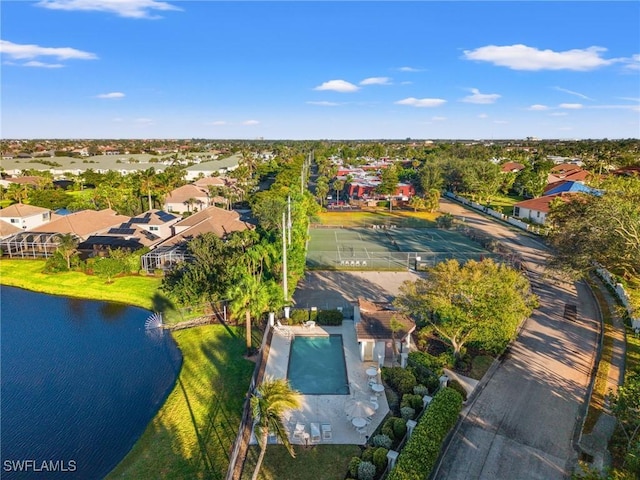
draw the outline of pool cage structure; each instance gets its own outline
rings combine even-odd
[[[3,256],[7,256],[10,258],[49,258],[54,254],[61,242],[61,238],[64,234],[53,232],[21,232],[12,235],[0,241],[0,248]],[[79,241],[78,237],[74,236],[75,240]]]
[[[165,272],[171,269],[179,263],[190,260],[192,256],[188,254],[186,244],[180,244],[176,245],[159,247],[141,256],[141,263],[142,269],[148,273],[151,273],[157,270],[161,270]]]

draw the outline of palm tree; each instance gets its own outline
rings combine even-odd
[[[263,284],[258,277],[249,274],[242,277],[238,283],[231,287],[227,295],[231,299],[229,305],[232,316],[237,317],[243,314],[245,315],[246,329],[246,344],[248,353],[250,353],[252,344],[251,329],[251,316],[257,317],[266,311],[270,304],[271,297],[267,285]]]
[[[250,400],[251,409],[254,422],[254,432],[261,450],[253,473],[252,480],[257,480],[266,450],[269,433],[274,433],[286,448],[291,456],[295,458],[295,453],[288,437],[282,418],[283,414],[288,410],[302,408],[302,397],[299,392],[292,389],[286,379],[274,379],[268,378],[257,387]]]
[[[156,176],[154,167],[150,167],[150,168],[140,173],[140,188],[142,193],[146,193],[148,201],[148,208],[150,211],[153,207],[152,191],[156,188]]]
[[[63,234],[59,236],[59,243],[57,249],[66,261],[68,270],[72,269],[71,268],[71,259],[77,251],[78,243],[78,239],[74,235],[70,234]]]

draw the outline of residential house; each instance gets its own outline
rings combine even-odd
[[[514,217],[527,220],[540,225],[544,225],[550,210],[551,204],[557,197],[567,201],[568,195],[565,193],[556,193],[522,201],[515,204],[513,214]]]
[[[154,249],[141,257],[142,269],[148,272],[152,272],[158,269],[168,270],[174,267],[177,263],[187,260],[186,243],[196,237],[204,233],[213,233],[222,238],[233,232],[254,228],[254,226],[241,218],[238,212],[212,206],[193,214],[176,223],[172,227],[175,235],[156,245]]]
[[[122,215],[111,209],[105,209],[100,211],[90,210],[83,210],[67,215],[62,216],[54,215],[49,223],[41,225],[35,228],[29,229],[29,232],[52,232],[64,234],[72,234],[76,236],[81,240],[85,240],[90,236],[107,232],[110,228],[116,228],[122,224],[129,221],[130,217]]]
[[[501,167],[501,172],[506,173],[515,173],[519,172],[525,168],[526,167],[522,164],[517,162],[505,162]]]
[[[167,212],[187,213],[200,211],[210,206],[211,202],[209,195],[208,189],[189,184],[177,188],[171,191],[165,200],[163,209]]]
[[[7,223],[21,230],[28,230],[50,222],[52,217],[52,212],[48,209],[36,206],[17,203],[0,210],[0,219],[3,223]]]

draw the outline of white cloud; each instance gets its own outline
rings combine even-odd
[[[478,89],[474,88],[469,89],[472,93],[472,95],[467,96],[462,99],[462,102],[478,104],[490,104],[494,103],[502,96],[498,94],[484,94],[480,93]]]
[[[341,104],[337,102],[323,101],[307,101],[306,103],[311,105],[324,106],[337,106],[341,105]]]
[[[489,118],[488,117],[488,115],[483,113],[484,114],[480,114],[476,117],[483,119]]]
[[[503,120],[496,120],[492,123],[497,124],[507,124],[510,122]]]
[[[435,121],[443,121],[447,120],[447,117],[439,116],[435,116],[430,120]]]
[[[411,81],[403,81],[399,84],[404,85],[410,85],[414,83]]]
[[[428,107],[426,108],[442,106],[447,101],[443,99],[431,98],[427,98],[419,99],[412,97],[404,99],[395,102],[395,104],[402,105],[406,105],[416,107]]]
[[[21,65],[25,67],[47,68],[61,68],[65,66],[62,64],[51,64],[38,61],[28,61]]]
[[[554,112],[549,114],[552,116],[566,116],[569,114],[566,112]]]
[[[220,126],[227,125],[227,122],[222,120],[218,120],[220,121],[214,121],[210,123],[209,124],[209,125],[216,126]]]
[[[628,59],[623,60],[625,64],[624,68],[626,69],[633,70],[640,70],[640,54],[631,55],[633,56]]]
[[[321,91],[334,91],[344,93],[348,93],[358,91],[359,87],[351,83],[344,80],[336,79],[338,80],[332,80],[325,82],[318,86],[314,88],[314,90]]]
[[[391,79],[388,77],[372,77],[362,80],[359,84],[364,86],[367,85],[391,85]]]
[[[258,125],[260,122],[256,120],[247,120],[243,122],[242,121],[242,125],[247,126],[251,126]]]
[[[517,70],[537,71],[542,70],[563,70],[586,71],[610,65],[622,59],[605,59],[601,57],[602,53],[606,52],[606,48],[594,46],[583,49],[575,49],[559,52],[547,49],[543,50],[520,44],[508,46],[498,46],[492,45],[464,51],[464,57],[469,60],[486,61],[498,66],[502,66]]]
[[[407,66],[402,66],[404,67],[400,67],[398,70],[402,72],[419,72],[424,70],[418,68]]]
[[[181,11],[182,9],[165,1],[151,0],[41,0],[37,5],[48,9],[70,11],[96,11],[114,13],[119,16],[129,18],[144,18],[151,19],[160,17],[151,13],[155,11]]]
[[[136,124],[138,124],[144,126],[150,125],[154,125],[154,123],[153,119],[144,117],[139,118],[135,119]]]
[[[563,103],[559,105],[558,104],[558,108],[575,110],[584,108],[583,107],[583,105],[578,103]]]
[[[40,57],[54,57],[59,60],[77,59],[88,60],[98,58],[95,54],[68,47],[42,47],[37,45],[27,44],[18,44],[4,40],[0,40],[0,53],[4,54],[13,59],[19,60],[34,59]]]
[[[530,106],[527,110],[534,111],[544,111],[549,109],[549,107],[545,105],[539,104],[534,104]]]
[[[111,93],[106,93],[97,95],[96,98],[105,99],[117,99],[125,97],[125,94],[121,92],[109,92]]]
[[[585,95],[578,92],[573,91],[556,86],[557,87],[554,87],[555,90],[577,96],[583,99],[589,100],[593,100],[592,99]]]

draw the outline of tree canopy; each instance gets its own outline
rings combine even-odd
[[[482,348],[496,353],[502,350],[513,337],[520,322],[530,315],[538,300],[530,290],[530,285],[526,277],[511,267],[503,264],[499,264],[490,259],[479,261],[471,260],[462,265],[456,259],[439,263],[428,269],[426,278],[404,282],[394,304],[404,312],[416,318],[418,323],[433,331],[442,339],[450,344],[457,358],[465,345],[472,341]]]

